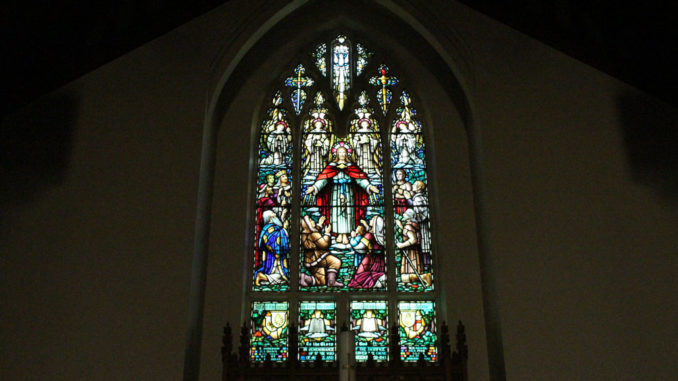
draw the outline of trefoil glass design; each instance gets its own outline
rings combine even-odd
[[[306,99],[306,92],[302,89],[312,86],[314,83],[313,79],[304,75],[305,69],[303,65],[299,64],[294,71],[295,76],[287,78],[285,82],[285,85],[291,88],[291,92],[290,97],[296,113],[298,115],[300,114]]]
[[[378,87],[377,95],[377,99],[381,107],[383,113],[385,116],[392,98],[392,91],[388,88],[399,84],[397,77],[389,75],[389,68],[385,65],[382,64],[378,69],[378,76],[370,77],[369,83],[374,86]]]

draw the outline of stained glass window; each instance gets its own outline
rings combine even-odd
[[[433,256],[424,131],[410,94],[402,89],[397,71],[385,64],[375,65],[372,52],[364,43],[339,35],[318,44],[281,78],[279,85],[284,92],[275,93],[258,131],[255,182],[256,207],[253,241],[250,333],[251,362],[286,361],[288,354],[288,325],[298,324],[297,357],[302,362],[315,361],[318,354],[325,362],[337,361],[337,325],[346,324],[354,334],[355,360],[362,363],[370,357],[377,362],[389,361],[389,321],[395,322],[399,331],[400,358],[407,362],[418,361],[421,354],[427,362],[437,361],[434,301],[396,301],[401,294],[417,292],[429,300],[434,296]],[[309,292],[335,293],[331,301],[309,300]],[[270,302],[269,293],[284,293],[288,301]],[[390,316],[385,295],[397,305],[397,316]],[[289,308],[289,299],[300,300],[298,308]],[[299,229],[299,238],[290,239],[290,232]],[[290,272],[290,263],[298,263],[298,271]],[[348,307],[348,311],[338,313],[336,305]],[[337,315],[347,317],[346,321],[337,321]],[[371,292],[379,292],[378,297],[370,298]],[[391,194],[390,200],[384,200],[384,194]]]
[[[319,354],[324,362],[334,362],[336,355],[336,318],[335,303],[332,301],[317,302],[313,301],[304,301],[300,302],[299,317],[299,361],[314,361]]]
[[[435,315],[434,302],[430,301],[410,301],[406,302],[399,302],[398,307],[398,318],[401,360],[407,362],[416,362],[422,354],[425,361],[435,362],[437,358],[437,338],[435,326]]]
[[[250,350],[250,357],[252,362],[264,362],[268,355],[272,361],[279,362],[287,360],[288,350],[288,302],[255,302],[252,304],[251,321]]]
[[[323,43],[318,45],[312,54],[313,59],[315,64],[322,76],[327,76],[326,56],[327,50],[327,45]]]
[[[374,361],[380,362],[384,361],[388,361],[389,348],[388,347],[388,315],[387,302],[383,301],[352,301],[350,307],[350,316],[351,328],[354,332],[354,341],[355,359],[359,362],[363,362],[368,360],[369,355],[372,355]]]

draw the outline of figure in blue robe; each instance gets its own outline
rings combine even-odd
[[[267,210],[262,215],[263,219],[266,223],[262,229],[259,237],[258,244],[262,261],[262,265],[255,272],[255,286],[289,284],[289,279],[288,258],[290,247],[288,234],[278,216],[272,210]]]

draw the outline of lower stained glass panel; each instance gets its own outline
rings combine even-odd
[[[351,329],[355,334],[354,345],[355,343],[355,358],[357,362],[366,362],[370,353],[376,362],[388,361],[388,310],[386,301],[352,301],[350,313]]]
[[[299,317],[299,360],[304,362],[309,361],[314,361],[319,354],[323,361],[330,362],[335,361],[336,347],[336,318],[335,303],[331,301],[324,302],[306,301],[300,302]]]
[[[437,361],[437,336],[435,328],[435,310],[434,302],[430,301],[411,301],[407,302],[399,302],[398,307],[398,318],[400,346],[401,347],[400,356],[401,360],[407,362],[416,362],[422,354],[423,359],[428,362],[433,362]]]
[[[270,356],[271,361],[278,362],[286,361],[288,354],[288,302],[253,302],[252,306],[251,321],[250,352],[250,360],[253,362],[261,362],[265,361],[267,356]]]

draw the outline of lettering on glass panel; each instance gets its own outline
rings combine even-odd
[[[315,302],[304,301],[300,302],[299,317],[299,361],[314,361],[318,355],[326,362],[331,362],[335,361],[336,344],[336,314],[334,302]]]
[[[250,360],[253,362],[264,362],[268,357],[275,362],[281,362],[287,360],[288,350],[288,302],[255,302],[252,304],[250,342]]]
[[[426,362],[433,362],[437,361],[437,338],[435,326],[435,315],[434,302],[428,301],[418,301],[414,302],[399,302],[398,307],[398,319],[400,346],[401,347],[400,356],[402,361],[409,362],[416,362],[422,354]]]
[[[351,329],[354,333],[354,342],[355,358],[357,362],[364,362],[368,360],[369,355],[372,355],[373,360],[379,362],[384,361],[388,361],[388,315],[387,303],[383,301],[372,302],[368,301],[352,301],[350,307],[350,313]]]

